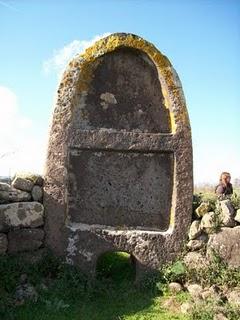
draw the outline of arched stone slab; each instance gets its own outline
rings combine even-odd
[[[163,263],[172,259],[179,253],[191,219],[192,201],[192,149],[190,125],[185,101],[180,81],[169,60],[151,44],[136,35],[117,33],[100,40],[82,54],[73,59],[67,67],[59,87],[49,140],[45,177],[46,244],[57,254],[65,256],[67,261],[78,265],[84,270],[94,272],[98,256],[108,251],[127,251],[135,257],[138,271],[157,268]]]

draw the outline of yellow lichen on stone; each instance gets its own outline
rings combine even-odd
[[[101,60],[99,58],[103,55],[113,51],[121,47],[127,47],[140,50],[147,54],[155,64],[159,74],[164,100],[164,105],[168,110],[169,108],[172,132],[176,132],[176,120],[171,109],[171,102],[169,98],[169,90],[173,90],[177,89],[172,67],[167,57],[162,54],[155,46],[143,39],[137,36],[129,34],[113,34],[98,41],[92,46],[86,49],[84,53],[76,57],[69,65],[69,67],[79,67],[81,70],[77,86],[79,91],[87,91],[93,75],[94,71]],[[188,120],[187,119],[185,114],[181,117],[184,122]],[[66,84],[69,84],[69,80],[65,78],[64,80]]]
[[[176,132],[176,125],[175,118],[173,112],[170,111],[170,117],[171,129],[173,130],[171,130],[173,134]]]

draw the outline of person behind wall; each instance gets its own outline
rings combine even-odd
[[[231,177],[230,173],[226,172],[222,172],[220,176],[220,178],[219,183],[215,189],[215,192],[219,200],[222,200],[229,199],[233,193],[233,188],[231,182],[230,184],[231,178]]]

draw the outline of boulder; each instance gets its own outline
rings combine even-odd
[[[17,173],[16,177],[21,177],[19,178],[25,179],[30,181],[35,185],[43,186],[43,182],[44,180],[42,176],[38,174],[30,173],[26,172],[28,173]]]
[[[14,203],[10,204],[0,205],[0,231],[7,231],[11,228],[27,227],[31,227],[33,228],[38,227],[43,225],[43,219],[44,209],[43,205],[37,202],[22,202],[18,203]]]
[[[210,235],[209,240],[207,246],[207,256],[211,258],[212,252],[214,252],[218,253],[223,260],[231,267],[240,267],[240,226],[238,226],[233,228],[229,228],[223,227],[218,233]]]
[[[213,212],[207,212],[203,217],[200,224],[200,228],[206,232],[208,234],[212,233],[216,230],[217,224],[217,218],[215,213]]]
[[[12,183],[12,186],[17,189],[24,191],[27,191],[31,192],[32,188],[33,188],[34,184],[33,182],[27,179],[17,176],[16,176]]]
[[[34,286],[33,286],[29,283],[26,282],[26,283],[21,284],[17,286],[15,294],[15,298],[17,303],[22,304],[26,301],[24,300],[31,300],[35,302],[36,302],[38,298],[38,294]]]
[[[11,187],[10,185],[6,183],[0,182],[0,191],[8,191],[12,188]]]
[[[203,290],[201,295],[202,295],[203,300],[214,300],[216,303],[217,301],[219,302],[221,301],[223,297],[222,292],[221,292],[219,287],[215,285],[212,285],[212,286]]]
[[[193,308],[193,304],[189,302],[184,302],[181,306],[181,312],[184,314],[189,314],[192,310]]]
[[[196,238],[200,235],[202,231],[200,227],[200,221],[198,220],[194,220],[196,221],[193,221],[190,227],[189,233],[188,235],[190,240],[192,240]]]
[[[18,230],[14,230],[9,232],[8,235],[8,242],[9,240],[8,247],[8,251],[11,255],[11,253],[16,253],[26,251],[32,251],[38,249],[43,243],[44,235],[44,231],[41,229],[22,229]]]
[[[187,284],[187,289],[189,293],[194,301],[199,300],[203,299],[202,298],[202,295],[203,289],[200,285],[196,284],[189,284],[188,286]]]
[[[232,305],[239,307],[240,307],[240,289],[234,289],[233,291],[229,292],[227,296],[228,302]]]
[[[188,269],[197,270],[195,271],[200,270],[206,268],[209,264],[209,262],[207,258],[202,254],[199,252],[188,252],[184,257],[184,262]]]
[[[34,201],[40,201],[38,202],[42,201],[43,194],[43,190],[42,187],[41,187],[37,185],[35,185],[32,190],[31,195],[32,193],[32,197]]]
[[[7,250],[8,242],[6,234],[2,233],[0,233],[0,254],[4,254]]]
[[[169,284],[169,291],[174,294],[182,291],[183,289],[182,285],[181,284],[176,282],[173,282]]]
[[[206,213],[210,211],[211,209],[210,203],[206,202],[202,202],[199,207],[195,210],[196,215],[199,217],[203,217]]]
[[[235,221],[239,223],[240,223],[240,210],[239,208],[236,212],[236,214],[234,218]]]
[[[4,190],[0,190],[0,204],[3,203],[8,203],[9,201],[9,191]]]
[[[30,201],[31,199],[31,194],[28,192],[16,189],[11,189],[9,193],[9,202],[19,202]]]
[[[235,214],[235,210],[233,206],[232,205],[231,201],[228,199],[226,200],[224,200],[220,201],[220,208],[221,208],[219,216],[221,223],[222,226],[231,227],[235,226],[234,216]]]
[[[1,191],[0,189],[0,203],[4,203],[15,202],[27,201],[31,200],[31,194],[28,192],[12,188],[10,190],[6,191]]]
[[[205,243],[206,242],[202,240],[198,240],[196,239],[194,240],[190,240],[187,244],[187,248],[192,251],[198,250],[204,247]]]
[[[204,247],[205,243],[206,244],[208,240],[208,235],[203,233],[195,239],[194,240],[190,240],[187,244],[187,248],[192,251],[198,250]]]
[[[228,318],[222,313],[217,313],[216,315],[215,313],[213,320],[229,320],[229,318]]]

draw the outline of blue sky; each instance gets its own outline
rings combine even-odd
[[[44,0],[40,1],[20,0],[14,1],[0,0],[0,33],[1,39],[0,62],[0,117],[1,121],[0,134],[0,175],[12,173],[17,170],[31,170],[42,172],[44,163],[47,134],[52,112],[54,97],[61,72],[69,57],[81,50],[96,37],[115,32],[128,32],[138,34],[155,45],[162,52],[167,55],[180,77],[186,98],[192,129],[194,157],[194,183],[207,182],[217,182],[220,171],[230,171],[233,178],[240,178],[240,149],[239,145],[240,133],[240,58],[240,1],[228,0],[192,0],[146,1],[140,0],[64,1]],[[4,153],[8,154],[1,158]]]

